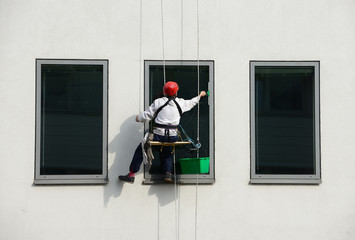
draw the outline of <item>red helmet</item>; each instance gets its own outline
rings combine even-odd
[[[163,90],[164,94],[168,96],[173,96],[178,92],[179,88],[178,84],[175,82],[170,81],[168,82],[164,85]]]

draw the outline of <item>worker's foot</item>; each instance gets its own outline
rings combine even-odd
[[[171,173],[167,172],[166,171],[164,181],[168,182],[169,183],[173,183],[174,181],[173,175]]]
[[[134,182],[135,177],[130,177],[128,173],[127,175],[121,175],[119,176],[119,180],[129,183],[133,184]]]

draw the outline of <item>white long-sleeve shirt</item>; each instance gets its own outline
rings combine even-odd
[[[179,111],[177,107],[174,102],[175,101],[170,101],[168,105],[163,108],[158,114],[155,120],[156,123],[166,125],[178,125],[180,121],[180,116]],[[153,119],[156,111],[168,101],[168,97],[163,97],[157,99],[150,105],[148,109],[143,112],[139,114],[138,119],[139,122],[147,122]],[[190,100],[185,100],[181,98],[176,97],[175,100],[179,105],[183,113],[190,110],[199,102],[200,98],[198,95]],[[165,132],[165,128],[154,128],[153,133],[164,136]],[[174,129],[169,129],[169,136],[176,136],[178,132]]]

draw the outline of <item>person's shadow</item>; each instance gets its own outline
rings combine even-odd
[[[122,181],[118,181],[118,176],[128,174],[129,166],[136,148],[142,139],[143,135],[143,131],[142,124],[135,121],[135,115],[125,120],[120,127],[120,131],[112,140],[109,144],[108,147],[109,154],[115,154],[113,162],[110,166],[109,164],[108,174],[109,182],[105,185],[104,190],[104,203],[105,207],[106,207],[111,197],[115,198],[119,197],[122,191],[124,185]]]
[[[111,198],[116,198],[120,196],[123,188],[127,183],[118,180],[118,176],[127,174],[135,149],[142,140],[144,134],[143,125],[135,121],[135,115],[125,120],[120,127],[120,131],[111,141],[108,146],[108,150],[110,154],[115,154],[113,162],[109,167],[108,174],[109,182],[104,187],[104,206],[106,207]],[[179,198],[179,186],[174,187],[174,184],[154,184],[145,186],[150,188],[149,189],[148,195],[156,195],[158,202],[158,206],[162,207],[170,203],[175,200],[175,197]],[[144,171],[144,164],[142,164],[139,174]],[[152,161],[159,161],[158,157]],[[140,184],[137,180],[134,184]]]
[[[110,154],[114,154],[114,159],[111,165],[109,165],[108,174],[109,182],[104,187],[104,206],[106,208],[111,198],[116,198],[120,197],[124,186],[129,183],[124,183],[118,180],[118,176],[127,174],[135,149],[142,140],[144,130],[142,124],[135,122],[135,116],[131,116],[123,122],[120,127],[120,131],[111,141],[108,146],[108,150]],[[158,223],[156,228],[158,239],[159,238],[161,230],[166,220],[165,215],[161,213],[161,208],[176,200],[175,211],[175,221],[177,216],[178,222],[180,218],[180,188],[178,185],[170,184],[154,184],[140,187],[149,187],[148,195],[155,195],[157,199],[156,210],[157,208],[156,216],[151,216],[156,218]],[[143,163],[139,174],[144,171]],[[137,181],[133,184],[142,184]],[[159,161],[159,159],[157,158],[152,161]],[[174,215],[174,212],[170,213]]]

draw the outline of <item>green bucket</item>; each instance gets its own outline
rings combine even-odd
[[[210,158],[209,157],[205,157],[203,158],[185,158],[179,159],[179,161],[181,169],[182,174],[194,174],[209,173],[209,162]]]

